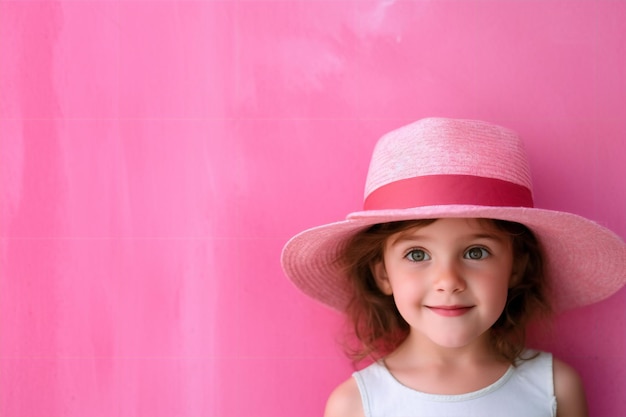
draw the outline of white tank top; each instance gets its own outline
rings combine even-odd
[[[552,354],[542,352],[536,358],[520,362],[517,367],[511,366],[502,377],[492,384],[477,391],[458,395],[439,395],[420,392],[407,387],[394,378],[382,362],[377,362],[360,371],[353,374],[359,388],[366,417],[540,417],[554,417],[556,413],[556,400],[554,395]],[[531,354],[535,352],[529,351],[524,354]]]

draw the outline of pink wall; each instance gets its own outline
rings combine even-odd
[[[340,316],[305,298],[284,278],[279,265],[280,249],[289,236],[307,227],[339,219],[360,206],[363,181],[373,144],[383,132],[425,116],[480,118],[516,129],[526,138],[536,181],[536,200],[540,206],[571,211],[593,218],[626,238],[626,3],[622,1],[557,1],[517,2],[477,1],[0,1],[0,413],[3,417],[98,416],[272,417],[319,416],[330,389],[350,374],[350,366],[335,343],[341,327]],[[536,346],[550,349],[576,367],[584,377],[593,416],[626,416],[626,290],[622,290],[608,301],[560,316],[551,336],[534,336]]]

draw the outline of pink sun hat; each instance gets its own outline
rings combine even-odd
[[[366,182],[363,210],[349,214],[345,220],[305,230],[289,240],[283,249],[281,262],[286,275],[306,294],[337,310],[344,311],[353,291],[338,261],[347,242],[357,233],[375,224],[402,220],[448,218],[490,218],[522,223],[532,230],[541,245],[545,261],[546,275],[552,289],[552,304],[556,312],[600,301],[615,293],[626,283],[626,245],[616,234],[592,221],[571,213],[534,208],[531,177],[525,151],[518,135],[511,130],[481,121],[429,118],[420,120],[384,135],[374,149]]]

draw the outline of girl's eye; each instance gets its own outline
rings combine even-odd
[[[489,252],[485,249],[480,247],[472,247],[465,253],[465,257],[466,259],[477,260],[483,259],[489,256]]]
[[[405,257],[409,260],[413,262],[420,262],[425,261],[430,259],[430,257],[424,250],[418,249],[414,249],[407,253]]]

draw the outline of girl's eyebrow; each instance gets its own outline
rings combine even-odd
[[[478,233],[480,234],[476,234],[468,236],[468,238],[473,239],[488,239],[497,241],[501,242],[505,242],[506,240],[506,236],[500,233]]]
[[[407,242],[429,241],[433,239],[432,238],[426,235],[418,235],[405,233],[398,236],[390,241],[390,244],[394,245],[397,244]]]

